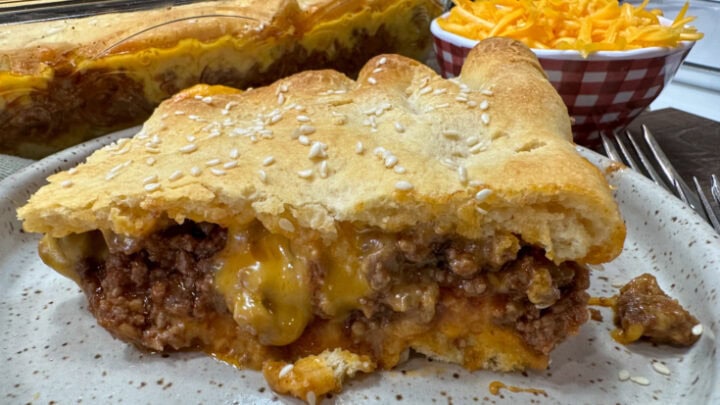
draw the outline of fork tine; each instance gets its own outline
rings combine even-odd
[[[651,161],[643,151],[639,145],[630,131],[626,131],[626,135],[634,147],[635,151],[644,167],[652,180],[657,184],[667,189],[668,189],[667,184],[661,177],[654,167]],[[672,177],[668,177],[671,181],[673,181]],[[662,164],[659,166],[663,167],[666,166]],[[657,157],[658,154],[652,153]]]
[[[676,178],[673,181],[673,186],[675,189],[677,193],[677,195],[684,203],[689,205],[688,197],[682,187],[681,188]]]
[[[621,135],[614,131],[613,132],[614,136],[617,143],[625,159],[632,169],[640,173],[642,173],[640,166],[635,160],[629,150],[629,149],[623,140]]]
[[[711,193],[716,203],[720,206],[720,184],[716,175],[712,173],[711,178]]]
[[[713,227],[720,234],[720,220],[715,212],[715,210],[709,201],[701,186],[699,182],[695,176],[693,176],[693,180],[699,197],[703,207],[705,211],[706,216]],[[713,186],[717,186],[717,179],[713,174]],[[711,189],[711,194],[715,191]]]
[[[600,132],[601,140],[605,151],[609,158],[614,161],[624,163],[622,157],[613,143],[605,134],[604,132]]]

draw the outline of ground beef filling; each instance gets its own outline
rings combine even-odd
[[[431,327],[433,318],[444,294],[471,300],[491,299],[492,319],[495,324],[514,329],[530,347],[545,355],[587,320],[587,302],[588,272],[584,267],[571,263],[555,264],[546,259],[541,249],[526,247],[493,252],[489,245],[467,240],[458,236],[441,236],[420,232],[367,238],[360,261],[372,291],[346,319],[347,333],[355,339],[372,339],[371,329],[376,333],[394,319],[411,324],[420,329]],[[218,226],[187,221],[182,225],[172,226],[141,240],[127,240],[107,236],[109,251],[104,262],[87,258],[77,269],[92,312],[102,326],[121,339],[155,350],[181,349],[203,346],[202,337],[188,332],[189,325],[203,325],[217,318],[232,319],[225,302],[214,287],[214,256],[225,247],[228,231]],[[325,317],[317,307],[314,313],[318,319]]]

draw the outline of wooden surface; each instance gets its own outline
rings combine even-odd
[[[702,185],[709,186],[711,172],[720,177],[720,122],[707,119],[674,109],[669,108],[643,113],[627,128],[634,134],[641,134],[641,125],[646,125],[658,142],[680,175],[685,179],[686,183],[692,187],[692,176],[696,176]]]

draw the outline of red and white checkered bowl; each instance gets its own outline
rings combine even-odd
[[[594,53],[585,58],[577,51],[532,49],[547,74],[550,81],[561,96],[574,120],[572,128],[575,142],[584,146],[595,147],[599,144],[599,132],[622,129],[648,107],[674,75],[695,43],[691,41],[686,41],[674,48],[655,47],[624,51],[603,51]],[[453,77],[459,74],[465,58],[474,45],[479,42],[446,31],[440,27],[435,18],[430,26],[434,39],[434,47],[441,72],[444,77]],[[670,20],[660,19],[663,24],[669,24]]]

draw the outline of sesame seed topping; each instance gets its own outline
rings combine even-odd
[[[279,113],[272,115],[270,118],[270,124],[274,124],[281,120],[282,118],[282,114],[280,113]]]
[[[300,135],[298,138],[299,143],[300,143],[303,145],[310,145],[311,141],[310,140],[307,136],[303,135]]]
[[[185,153],[185,154],[194,152],[195,151],[198,149],[197,145],[195,144],[190,143],[180,148],[179,150],[181,153]]]
[[[362,142],[358,141],[356,144],[355,151],[356,154],[362,154],[364,151],[364,146]]]
[[[630,372],[627,370],[623,369],[618,372],[618,379],[621,381],[625,381],[629,379],[630,377]]]
[[[295,231],[295,227],[291,221],[285,218],[280,218],[279,222],[278,220],[278,226],[279,224],[280,228],[288,232],[293,232]]]
[[[481,202],[485,200],[491,195],[494,193],[491,189],[483,189],[479,191],[478,191],[475,196],[476,201]]]
[[[293,364],[286,364],[280,371],[278,375],[279,378],[282,378],[289,374],[292,370],[293,370],[294,366]]]
[[[483,89],[482,91],[481,89],[481,94],[490,96],[493,95],[493,91],[492,91],[488,89]]]
[[[223,164],[223,168],[226,169],[230,169],[234,168],[238,166],[238,161],[236,160],[232,160]]]
[[[379,68],[375,68],[372,72],[374,74],[376,74],[382,72],[383,70],[382,68],[378,67]]]
[[[279,93],[277,97],[277,103],[281,105],[285,102],[285,98],[284,93]]]
[[[187,135],[186,138],[188,142],[194,142],[196,139],[196,137],[192,135]]]
[[[192,115],[188,115],[188,119],[195,121],[199,120],[201,118],[197,115],[191,114]]]
[[[401,122],[397,121],[394,123],[394,127],[395,129],[398,133],[402,133],[405,132],[405,128],[403,124]]]
[[[227,115],[229,114],[229,110],[224,109],[222,110],[221,111],[221,115]]]
[[[168,178],[169,181],[174,181],[179,179],[183,177],[183,175],[182,171],[178,170],[177,170],[170,174],[170,176]]]
[[[480,139],[476,136],[471,136],[465,139],[467,140],[465,141],[467,146],[471,147],[479,143]]]
[[[449,129],[445,129],[442,133],[443,136],[449,139],[457,140],[460,136],[460,134],[457,130]]]
[[[71,168],[66,172],[70,175],[73,175],[77,173],[78,170],[77,167],[73,167]]]
[[[297,172],[298,176],[305,179],[310,178],[313,174],[313,169],[306,169]]]
[[[278,87],[278,90],[281,92],[287,92],[289,89],[288,85],[284,83]]]
[[[695,336],[698,336],[702,334],[703,332],[703,326],[702,324],[698,324],[692,327],[691,333]]]
[[[154,153],[155,154],[160,153],[160,149],[152,145],[146,145],[145,148],[146,151],[150,153]]]
[[[384,148],[379,146],[373,149],[373,153],[376,157],[380,158],[384,158],[384,157],[387,152],[388,151]]]
[[[463,94],[459,94],[455,99],[455,100],[463,103],[468,101],[468,98]]]
[[[239,157],[239,153],[238,149],[234,148],[233,150],[232,148],[229,154],[230,158],[235,159],[237,159]]]
[[[377,63],[379,65],[383,65],[387,62],[387,58],[383,56],[384,57],[381,57]]]
[[[406,173],[406,169],[402,166],[400,165],[396,165],[393,167],[393,171],[398,174],[402,174]]]
[[[145,162],[146,162],[147,165],[151,166],[155,164],[156,163],[156,159],[153,157],[148,157]]]
[[[151,192],[159,189],[162,186],[158,183],[149,183],[145,185],[144,184],[144,189],[149,192]]]
[[[372,85],[373,85],[377,84],[377,80],[373,77],[370,77],[366,80]]]
[[[327,145],[321,142],[316,141],[312,143],[308,156],[309,159],[322,158],[326,157],[325,150],[327,147]]]
[[[384,164],[387,168],[391,168],[395,166],[398,162],[398,158],[396,156],[392,155],[388,155],[384,160]]]
[[[487,145],[483,143],[478,143],[470,148],[469,150],[472,154],[476,154],[483,151],[487,150]]]
[[[72,186],[74,184],[72,180],[65,180],[61,182],[60,185],[63,188],[68,188]]]
[[[204,103],[209,104],[213,102],[213,98],[209,96],[205,97],[203,97],[201,101]]]
[[[663,375],[670,375],[671,373],[670,369],[664,364],[657,361],[654,361],[651,363],[654,370],[659,373]]]
[[[443,94],[447,92],[447,88],[438,88],[433,91],[433,95],[439,95]]]
[[[304,106],[295,104],[294,106],[293,104],[293,108],[297,111],[304,111],[307,109]]]
[[[215,159],[211,159],[205,162],[205,165],[208,166],[208,167],[217,165],[221,163],[221,160],[217,158],[213,158]]]
[[[301,134],[308,135],[313,133],[317,130],[313,126],[304,124],[300,126],[299,130]]]
[[[183,111],[178,111],[180,110],[176,111],[173,113],[176,115],[183,115],[186,113]]]
[[[196,177],[200,175],[202,172],[202,171],[199,167],[195,166],[192,166],[190,170],[191,175]]]
[[[650,382],[647,378],[640,376],[633,376],[629,379],[633,382],[639,385],[641,385],[646,386],[650,384]]]
[[[302,122],[309,122],[310,120],[310,118],[308,116],[304,115],[299,115],[296,117],[297,121]]]
[[[408,191],[412,189],[413,189],[413,185],[409,182],[404,180],[402,180],[395,183],[395,189],[397,190],[404,191]]]
[[[199,95],[195,95],[194,98],[196,100],[200,100],[204,97],[200,95]]]
[[[222,169],[216,168],[211,168],[210,170],[213,174],[217,176],[221,176],[226,174],[226,171]]]
[[[489,102],[486,100],[482,100],[480,104],[479,103],[479,108],[482,110],[487,110],[489,106]]]
[[[435,109],[440,109],[449,107],[451,105],[448,103],[443,103],[435,105]]]
[[[481,120],[484,125],[488,125],[490,122],[490,118],[488,114],[486,113],[482,113],[480,119],[481,117]]]
[[[470,88],[465,84],[464,83],[460,83],[459,86],[460,90],[458,90],[462,93],[468,93],[470,92]]]
[[[269,166],[276,162],[274,156],[268,156],[263,159],[262,164],[264,166]]]
[[[267,181],[267,175],[265,171],[263,170],[258,170],[258,175],[262,183],[266,183]]]
[[[468,174],[467,169],[463,166],[458,166],[457,170],[459,179],[461,184],[465,185],[468,181]]]
[[[327,178],[328,176],[328,165],[326,160],[324,160],[320,163],[319,172],[321,178]]]
[[[426,86],[429,83],[430,79],[429,77],[425,76],[421,81],[419,86],[418,87],[422,88]]]
[[[158,176],[156,175],[153,175],[149,176],[144,179],[143,180],[143,184],[145,184],[157,182],[158,178]]]
[[[431,92],[432,90],[433,89],[429,86],[425,86],[419,90],[419,95],[424,95]]]

